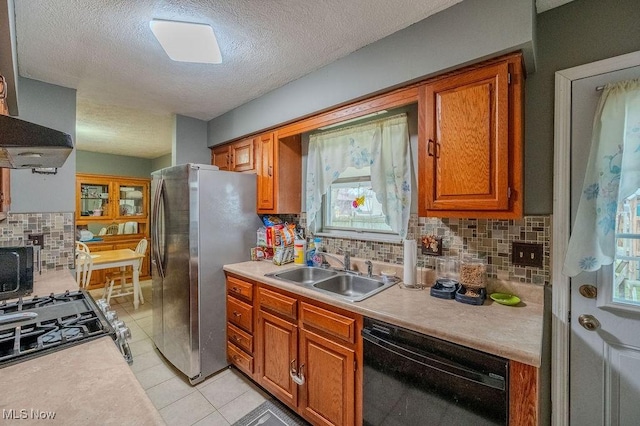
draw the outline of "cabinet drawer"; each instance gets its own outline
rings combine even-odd
[[[355,343],[356,323],[355,319],[344,316],[310,304],[303,302],[301,304],[301,317],[302,323],[322,331],[351,343]]]
[[[253,374],[253,357],[248,355],[231,343],[227,343],[227,352],[229,360],[232,363],[237,367],[248,374]]]
[[[234,277],[229,276],[227,279],[227,293],[237,297],[241,297],[250,301],[254,300],[253,299],[253,284],[246,282]]]
[[[253,336],[245,332],[240,329],[229,323],[227,325],[227,335],[228,341],[239,347],[250,354],[253,353]]]
[[[260,287],[259,292],[259,305],[261,309],[281,314],[291,319],[297,319],[297,310],[296,299],[283,295]]]
[[[249,332],[253,332],[253,327],[252,306],[238,300],[230,296],[227,296],[227,320],[232,323]]]

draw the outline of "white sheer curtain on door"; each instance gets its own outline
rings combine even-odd
[[[342,129],[310,135],[307,169],[306,204],[309,230],[315,231],[317,227],[316,221],[317,213],[322,209],[322,199],[333,182],[349,167],[359,168],[370,166],[372,187],[386,217],[387,224],[404,239],[407,231],[411,198],[411,166],[408,127],[406,113]]]
[[[574,276],[583,271],[596,271],[604,265],[612,264],[615,258],[616,250],[615,237],[617,213],[619,200],[624,200],[634,194],[640,186],[640,79],[605,85],[597,110],[593,127],[592,143],[582,192],[575,222],[572,231],[563,271],[567,276]]]

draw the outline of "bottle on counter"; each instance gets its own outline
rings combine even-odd
[[[306,247],[306,239],[295,239],[294,244],[294,264],[305,265],[307,264],[306,253],[307,252]]]
[[[315,239],[311,239],[309,242],[308,247],[306,251],[306,265],[309,266],[313,266],[313,258],[315,254]]]
[[[314,240],[314,245],[315,247],[314,252],[312,256],[312,265],[316,267],[318,267],[322,266],[323,260],[323,256],[319,253],[317,252],[321,251],[321,238],[319,237],[315,237]]]

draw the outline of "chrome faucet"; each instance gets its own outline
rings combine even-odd
[[[371,278],[373,274],[373,266],[372,261],[368,260],[364,262],[367,266],[367,277]]]
[[[347,252],[345,252],[343,260],[332,254],[319,250],[316,249],[316,252],[324,257],[328,257],[335,260],[336,261],[340,264],[345,272],[352,273],[356,273],[356,271],[351,271],[350,268],[350,254]],[[328,263],[325,258],[324,263]]]

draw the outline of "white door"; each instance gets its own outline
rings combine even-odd
[[[571,280],[570,392],[569,398],[570,424],[575,426],[594,425],[640,425],[640,202],[640,195],[636,195],[619,209],[616,235],[618,251],[614,265],[603,268],[599,273],[582,273]],[[590,148],[592,125],[597,103],[601,93],[595,89],[607,83],[640,77],[640,67],[636,67],[575,81],[572,88],[571,147],[571,220],[573,224],[580,195]]]

